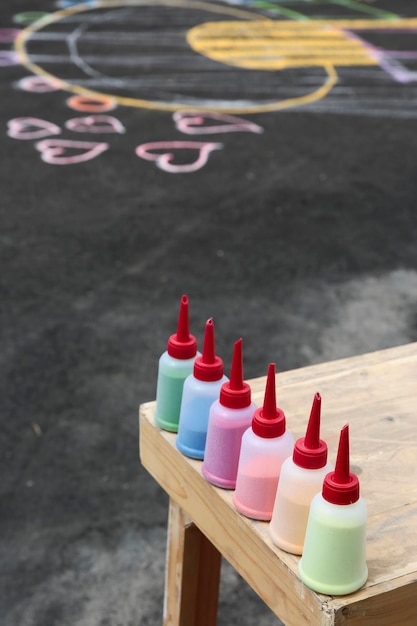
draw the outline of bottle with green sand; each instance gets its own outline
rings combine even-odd
[[[349,452],[349,426],[345,425],[341,431],[335,470],[327,474],[323,482],[322,490],[312,499],[308,520],[303,552],[298,568],[301,580],[309,587],[317,592],[330,595],[343,595],[352,593],[364,585],[368,576],[366,560],[366,534],[367,506],[360,494],[360,487],[358,477],[350,471]]]
[[[196,337],[189,332],[188,296],[182,295],[177,328],[177,332],[169,337],[166,351],[161,356],[159,360],[156,396],[155,420],[162,429],[177,433],[179,420],[184,381],[192,373],[196,356],[198,355]]]

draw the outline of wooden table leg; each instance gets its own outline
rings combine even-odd
[[[221,554],[191,521],[182,510],[174,501],[170,499],[168,528],[167,551],[167,559],[165,579],[164,626],[215,626],[217,621],[217,615],[221,560]]]

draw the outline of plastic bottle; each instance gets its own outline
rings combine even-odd
[[[236,484],[236,479],[241,443],[243,433],[250,427],[253,415],[257,407],[251,400],[251,389],[248,383],[243,382],[242,338],[235,342],[230,375],[230,381],[222,384],[219,399],[212,404],[210,409],[206,445],[202,473],[209,482],[223,488],[234,489]]]
[[[282,464],[292,453],[294,442],[293,435],[286,428],[286,421],[284,412],[276,406],[275,375],[275,364],[269,364],[263,408],[256,409],[252,421],[252,427],[248,428],[242,438],[236,485],[233,501],[237,510],[246,516],[254,519],[267,520],[271,519],[278,482]]]
[[[156,398],[155,420],[161,428],[173,432],[177,432],[180,412],[184,381],[192,373],[197,352],[197,339],[189,333],[188,298],[184,294],[181,299],[177,329],[177,333],[170,336],[168,340],[167,349],[159,358]]]
[[[366,534],[367,506],[360,494],[359,478],[349,470],[349,428],[346,424],[341,431],[335,470],[325,477],[322,489],[313,499],[311,504],[306,533],[303,554],[299,562],[299,574],[302,581],[315,591],[330,595],[344,595],[354,592],[366,582],[368,575],[366,560]]]
[[[222,359],[215,354],[214,324],[211,317],[206,323],[203,350],[202,355],[197,357],[194,363],[193,373],[188,376],[184,383],[180,414],[178,433],[176,441],[177,448],[185,455],[200,460],[204,458],[210,407],[214,401],[218,399],[222,384],[229,380],[224,374],[224,367]]]
[[[305,437],[298,439],[294,447],[293,455],[284,461],[281,470],[269,532],[274,543],[282,549],[297,555],[302,554],[309,511],[312,499],[321,490],[325,476],[333,469],[332,464],[327,460],[328,454],[327,444],[320,437],[321,396],[317,392],[314,397],[313,403]]]

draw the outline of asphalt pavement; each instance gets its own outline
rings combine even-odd
[[[191,329],[202,345],[205,321],[214,318],[217,350],[229,372],[234,340],[243,337],[245,379],[264,375],[271,361],[279,371],[417,341],[417,55],[415,6],[411,1],[339,2],[125,2],[55,3],[49,0],[15,0],[0,6],[1,349],[0,354],[0,623],[4,626],[157,626],[162,621],[167,511],[167,497],[138,462],[138,406],[155,397],[158,360],[175,328],[181,294],[189,296]],[[279,622],[227,563],[223,565],[218,626],[271,626]],[[312,43],[323,23],[331,24],[336,39],[331,54]],[[266,33],[285,47],[274,54],[287,60],[282,68],[264,51]],[[209,40],[219,33],[229,42],[221,57]],[[305,51],[293,53],[289,48],[299,37],[304,23]],[[248,41],[255,43],[253,56],[246,55]],[[257,32],[253,18],[264,18]]]

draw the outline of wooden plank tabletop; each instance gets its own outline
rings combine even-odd
[[[287,425],[296,438],[304,435],[314,393],[318,391],[322,396],[321,436],[328,442],[330,458],[334,463],[340,429],[346,423],[350,424],[351,469],[359,475],[362,494],[368,505],[367,554],[369,577],[365,587],[350,596],[333,597],[316,594],[301,583],[297,573],[298,557],[285,553],[271,543],[268,533],[268,523],[249,520],[235,511],[232,502],[232,492],[216,488],[205,481],[201,473],[202,462],[189,459],[179,453],[175,445],[175,435],[159,429],[153,420],[154,402],[143,403],[140,408],[140,453],[142,463],[164,489],[282,620],[289,626],[329,626],[334,624],[370,626],[416,625],[417,618],[417,342],[404,346],[285,372],[278,372],[276,377],[277,403],[286,413]],[[265,386],[265,377],[250,380],[254,403],[262,405]]]

